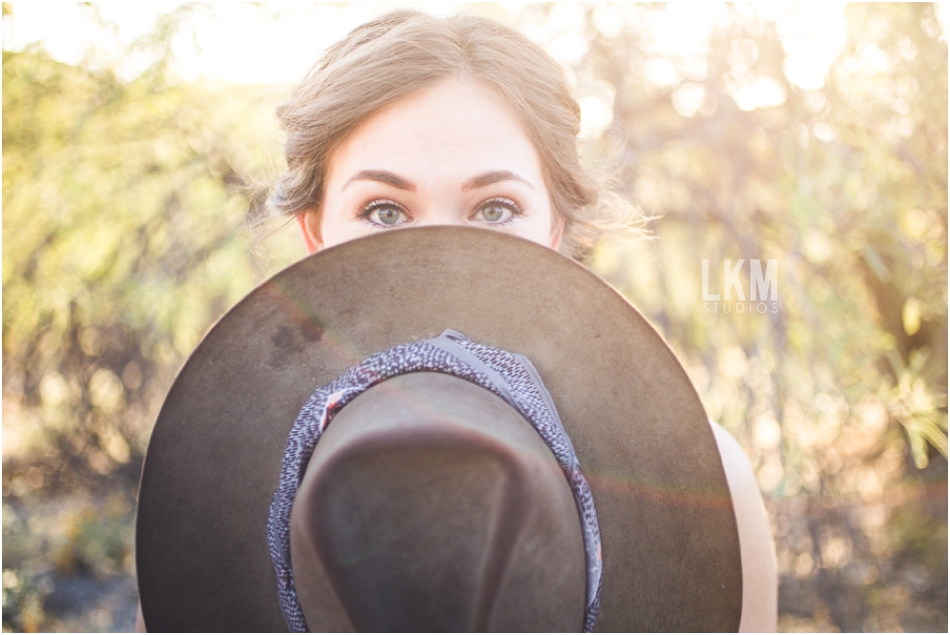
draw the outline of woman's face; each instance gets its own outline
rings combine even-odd
[[[490,228],[517,236],[557,249],[564,222],[553,213],[538,153],[512,112],[491,90],[476,83],[452,78],[387,106],[358,126],[329,157],[320,214],[301,214],[299,220],[309,252],[382,231],[431,225],[461,225]]]

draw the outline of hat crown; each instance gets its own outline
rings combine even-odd
[[[291,557],[298,596],[310,630],[403,631],[580,631],[584,619],[585,577],[584,546],[575,501],[560,466],[535,430],[517,411],[492,393],[467,381],[439,373],[413,373],[392,378],[364,392],[339,412],[317,445],[295,501],[291,521]]]

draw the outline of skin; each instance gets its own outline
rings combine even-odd
[[[539,154],[512,111],[489,88],[464,79],[452,78],[393,103],[359,125],[329,157],[321,210],[308,210],[297,218],[308,254],[377,232],[429,225],[469,225],[509,233],[557,250],[565,224],[552,206]],[[712,424],[733,501],[739,534],[743,577],[743,606],[740,631],[775,631],[777,626],[777,575],[774,550],[762,499],[747,457],[735,439],[720,426]],[[140,607],[136,630],[145,631]]]
[[[743,594],[740,632],[775,632],[777,628],[778,589],[775,550],[762,498],[751,466],[746,455],[736,439],[718,424],[711,423],[718,447],[732,498],[739,536],[743,579]]]
[[[511,110],[489,89],[464,79],[452,78],[393,103],[358,126],[329,157],[321,208],[298,216],[305,244],[309,253],[377,232],[430,225],[465,225],[490,228],[557,249],[561,239],[563,222],[553,209],[538,152]]]

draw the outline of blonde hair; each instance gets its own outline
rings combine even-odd
[[[474,79],[496,90],[517,114],[538,151],[554,209],[565,221],[561,251],[579,257],[608,222],[610,214],[598,208],[598,184],[580,165],[577,148],[581,113],[561,67],[540,47],[521,34],[494,21],[473,16],[438,18],[411,11],[396,11],[355,29],[328,50],[294,89],[289,100],[277,107],[277,115],[287,134],[285,153],[288,170],[277,180],[267,204],[272,213],[283,216],[319,211],[329,156],[357,125],[386,105],[452,76]]]

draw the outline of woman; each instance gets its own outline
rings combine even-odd
[[[510,233],[574,256],[584,249],[609,215],[599,206],[595,181],[580,167],[576,147],[580,112],[560,67],[545,52],[520,34],[488,20],[466,16],[443,19],[399,11],[357,29],[327,52],[277,112],[288,133],[286,156],[289,169],[279,182],[271,202],[276,212],[296,216],[309,253],[378,231],[435,224],[475,225]],[[739,523],[744,581],[742,629],[758,631],[775,629],[777,609],[776,573],[770,536],[755,478],[740,445],[718,424],[715,429]]]
[[[604,212],[597,205],[597,185],[579,166],[575,143],[580,113],[559,67],[540,48],[512,30],[483,19],[462,16],[445,20],[399,11],[361,27],[327,51],[276,113],[289,134],[285,149],[289,170],[278,182],[270,202],[275,213],[298,217],[310,252],[380,229],[434,223],[467,223],[498,228],[573,254],[585,247]],[[354,178],[363,170],[379,172],[374,178]]]
[[[288,170],[279,180],[269,203],[276,214],[296,218],[307,250],[311,253],[375,232],[429,225],[471,225],[506,232],[573,256],[583,252],[612,215],[599,203],[596,182],[581,168],[575,144],[581,115],[561,69],[542,49],[518,33],[488,20],[466,16],[441,19],[410,12],[396,12],[360,27],[327,51],[276,112],[288,134],[285,150]],[[714,426],[736,513],[742,557],[743,585],[742,630],[762,631],[776,628],[776,578],[773,550],[762,503],[749,463],[735,440],[719,426]]]

